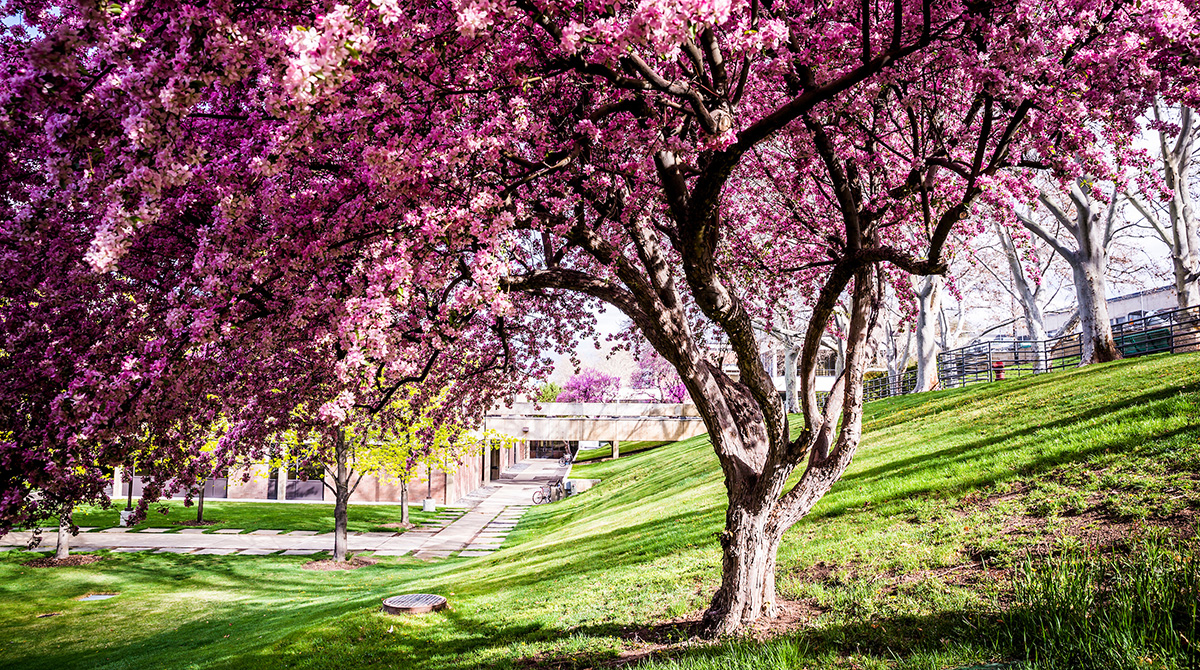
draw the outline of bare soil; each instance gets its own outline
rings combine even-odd
[[[65,559],[57,559],[53,557],[46,557],[37,559],[24,563],[25,566],[36,568],[71,567],[86,565],[104,560],[104,557],[92,554],[81,554],[79,555],[72,555]]]
[[[353,557],[347,560],[339,562],[332,559],[324,559],[312,561],[301,566],[302,569],[320,571],[351,570],[369,566],[378,563],[378,559],[370,557]]]

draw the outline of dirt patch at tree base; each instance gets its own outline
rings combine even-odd
[[[701,629],[704,610],[699,610],[689,614],[656,623],[624,628],[615,635],[623,641],[624,648],[609,655],[601,654],[586,660],[582,667],[602,668],[623,667],[638,664],[654,658],[669,658],[689,649],[708,647],[718,643],[717,639],[703,637]],[[746,628],[740,638],[762,642],[809,626],[824,611],[811,602],[782,600],[777,602],[775,616],[762,618]],[[520,667],[533,668],[580,668],[582,659],[575,657],[563,657],[550,654],[540,654],[520,661]]]
[[[353,557],[345,561],[336,561],[332,559],[324,559],[312,561],[301,566],[301,569],[319,571],[351,570],[369,566],[378,563],[378,559],[370,557]]]
[[[65,559],[59,559],[52,557],[45,557],[24,563],[26,567],[41,568],[64,567],[72,567],[86,565],[104,560],[103,556],[87,554],[88,555],[72,555]]]

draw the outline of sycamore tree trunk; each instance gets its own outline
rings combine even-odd
[[[1102,262],[1095,259],[1087,260],[1072,264],[1072,268],[1076,290],[1081,328],[1081,365],[1092,363],[1113,361],[1122,358],[1114,340],[1107,307],[1106,286]]]
[[[70,532],[72,512],[70,509],[65,509],[61,515],[57,533],[56,559],[63,560],[69,557],[69,552],[71,532]]]
[[[785,395],[786,409],[789,412],[799,412],[799,404],[797,390],[797,361],[799,352],[793,348],[789,348],[786,352],[784,362]]]
[[[1040,193],[1039,200],[1057,221],[1073,238],[1074,248],[1048,231],[1029,214],[1017,213],[1026,228],[1046,241],[1071,266],[1076,291],[1081,329],[1081,365],[1117,360],[1122,357],[1113,339],[1111,325],[1108,317],[1105,274],[1108,261],[1108,249],[1114,237],[1118,198],[1115,191],[1107,206],[1095,200],[1078,185],[1074,185],[1068,194],[1075,209],[1075,216],[1071,217],[1045,192]]]
[[[1200,218],[1197,214],[1192,195],[1191,174],[1197,141],[1200,137],[1200,125],[1197,121],[1195,111],[1183,105],[1179,110],[1179,134],[1173,137],[1159,130],[1161,168],[1164,183],[1171,193],[1166,209],[1166,222],[1161,222],[1159,212],[1153,211],[1147,202],[1128,193],[1126,195],[1170,250],[1179,310],[1200,306]],[[1155,104],[1154,113],[1157,121],[1166,122],[1161,104]]]
[[[1049,367],[1044,342],[1047,338],[1043,311],[1039,299],[1042,286],[1029,280],[1010,231],[998,223],[995,227],[1008,264],[1014,288],[1012,294],[1021,306],[1027,332],[1035,343],[1033,351],[1035,372],[1043,372]]]
[[[941,305],[942,277],[934,275],[922,277],[915,277],[913,289],[918,303],[918,315],[916,327],[917,359],[917,378],[915,392],[924,392],[936,389],[938,385],[937,355],[938,353],[937,318]]]

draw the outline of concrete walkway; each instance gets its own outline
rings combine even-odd
[[[499,547],[532,502],[533,492],[543,484],[566,477],[570,468],[550,459],[531,459],[512,466],[495,481],[440,511],[435,524],[400,533],[351,533],[347,541],[350,552],[372,552],[380,556],[402,556],[410,553],[419,558],[445,558],[457,553],[466,557],[487,555]],[[186,528],[174,533],[171,528],[149,528],[134,532],[124,528],[89,529],[72,538],[72,551],[91,551],[106,549],[120,552],[147,551],[170,553],[265,555],[281,552],[285,555],[310,555],[333,549],[333,534],[302,531],[257,530],[247,533],[239,529],[219,529],[210,533],[198,528]],[[0,551],[26,547],[32,539],[32,532],[14,532],[0,538]],[[45,529],[41,539],[41,548],[54,548],[56,529]]]

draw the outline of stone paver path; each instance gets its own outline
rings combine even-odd
[[[431,524],[403,533],[350,533],[347,549],[352,552],[372,552],[380,556],[402,556],[411,554],[422,559],[445,558],[455,554],[466,557],[486,556],[498,549],[532,502],[533,492],[542,485],[566,477],[570,468],[550,459],[532,459],[508,468],[500,478],[457,502],[455,507],[443,508]],[[241,529],[220,529],[206,534],[195,528],[169,533],[170,528],[150,528],[131,533],[128,528],[109,528],[93,532],[82,532],[72,540],[72,551],[108,549],[120,552],[154,551],[160,553],[257,556],[275,554],[306,556],[333,549],[333,533],[302,531],[258,530],[248,533]],[[14,532],[0,538],[0,551],[29,545],[32,533]],[[43,531],[42,548],[53,548],[55,529]]]

